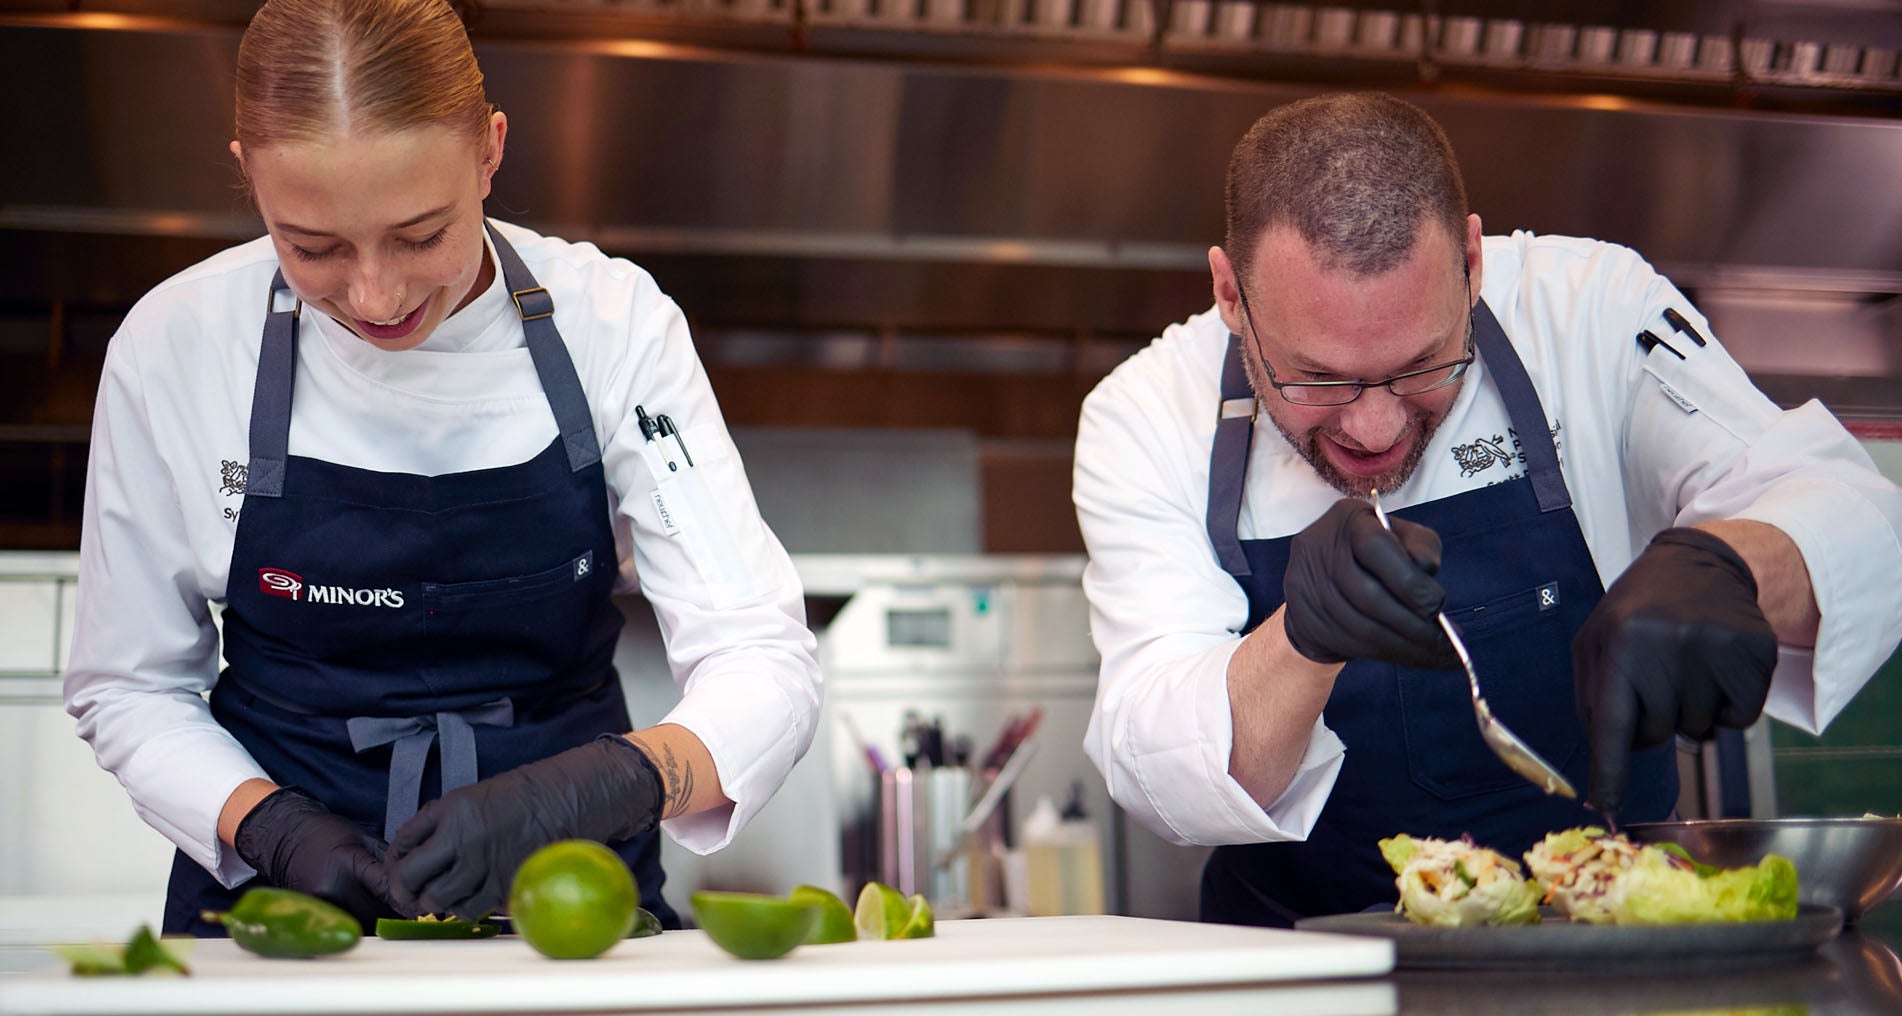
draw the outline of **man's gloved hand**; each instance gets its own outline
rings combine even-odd
[[[395,833],[387,861],[394,899],[411,913],[478,918],[503,906],[517,868],[535,850],[556,840],[576,838],[607,842],[626,839],[652,828],[658,819],[664,791],[658,772],[644,753],[621,736],[605,735],[590,743],[463,787],[425,805]]]
[[[385,844],[299,788],[287,787],[274,791],[255,805],[241,820],[234,835],[234,847],[240,858],[260,873],[265,883],[322,898],[339,906],[368,925],[379,916],[395,916],[384,862]]]
[[[1629,752],[1662,743],[1676,732],[1702,739],[1717,725],[1740,728],[1754,722],[1764,706],[1777,657],[1777,639],[1758,605],[1756,580],[1744,562],[1725,541],[1695,528],[1663,530],[1611,586],[1573,639],[1576,706],[1590,733],[1593,755],[1591,802],[1611,814],[1623,803]]]
[[[1284,579],[1284,627],[1291,645],[1305,657],[1325,664],[1367,658],[1420,668],[1457,669],[1460,663],[1435,619],[1446,597],[1436,579],[1442,549],[1438,536],[1429,528],[1393,518],[1394,534],[1386,532],[1367,502],[1345,497],[1291,540],[1290,558]]]

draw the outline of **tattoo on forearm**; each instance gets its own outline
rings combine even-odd
[[[662,819],[670,819],[686,812],[693,794],[694,776],[692,768],[678,759],[670,746],[663,744],[656,748],[638,736],[629,735],[629,740],[647,756],[661,774],[663,786]]]
[[[672,818],[686,812],[693,792],[694,778],[691,766],[677,762],[671,747],[664,746],[663,750],[669,787],[666,805],[663,812],[663,818]]]

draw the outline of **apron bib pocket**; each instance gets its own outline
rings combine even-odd
[[[1448,614],[1473,656],[1482,692],[1496,717],[1560,770],[1566,770],[1584,744],[1570,695],[1554,694],[1555,688],[1569,688],[1569,632],[1555,581],[1531,586]],[[1396,669],[1409,776],[1416,785],[1444,800],[1524,788],[1525,780],[1508,769],[1485,744],[1478,731],[1469,686],[1461,672]],[[1550,675],[1542,680],[1529,680],[1535,674]]]
[[[579,594],[586,600],[589,587],[585,581],[593,572],[593,551],[586,551],[577,557],[541,571],[525,575],[483,580],[446,583],[422,582],[422,603],[432,614],[438,611],[467,611],[516,605],[566,593]]]

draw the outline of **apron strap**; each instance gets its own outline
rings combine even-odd
[[[1562,473],[1547,417],[1523,364],[1483,298],[1476,302],[1473,313],[1474,341],[1502,398],[1526,458],[1528,475],[1542,513],[1569,508],[1572,502]]]
[[[296,361],[296,326],[302,303],[288,289],[281,270],[274,275],[267,298],[267,314],[262,337],[249,426],[249,461],[244,491],[246,496],[281,497],[288,449],[291,403]]]
[[[475,783],[478,777],[473,725],[509,727],[514,725],[513,703],[505,697],[476,707],[411,717],[354,717],[345,721],[354,751],[360,752],[393,743],[387,796],[384,836],[387,843],[419,808],[422,778],[430,746],[440,737],[442,794]]]
[[[1219,563],[1226,572],[1238,579],[1251,575],[1251,568],[1236,535],[1258,402],[1247,380],[1240,337],[1231,332],[1223,363],[1220,403],[1210,463],[1206,526]]]
[[[512,247],[491,222],[484,222],[497,253],[505,284],[522,320],[527,345],[559,429],[572,472],[577,472],[600,461],[601,453],[582,385],[560,334],[553,321],[554,305],[551,295],[537,281]]]
[[[540,286],[512,247],[491,224],[484,221],[500,262],[504,281],[521,316],[527,347],[561,434],[571,471],[577,472],[600,461],[600,451],[586,397],[569,353],[554,323],[552,297]],[[246,496],[282,497],[287,460],[293,386],[297,359],[298,321],[302,304],[287,287],[280,269],[271,281],[249,425],[250,456],[245,485]]]

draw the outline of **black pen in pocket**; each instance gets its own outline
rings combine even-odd
[[[646,413],[643,405],[636,405],[637,423],[646,441],[655,442],[661,457],[670,472],[679,472],[679,466],[672,458],[667,449],[667,443],[663,441],[656,441],[656,437],[664,434],[663,423],[671,425],[671,421],[662,413],[658,423]]]
[[[689,467],[695,466],[692,458],[685,446],[681,433],[669,416],[661,413],[657,418],[658,430],[659,434],[664,437],[671,437],[678,448],[681,456]]]

